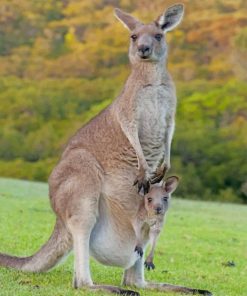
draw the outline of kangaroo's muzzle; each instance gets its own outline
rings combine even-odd
[[[151,50],[150,46],[146,45],[142,45],[138,47],[138,54],[140,58],[145,59],[149,58],[151,54],[152,50]]]

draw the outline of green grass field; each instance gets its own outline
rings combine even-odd
[[[159,240],[155,259],[156,267],[154,271],[146,272],[147,279],[195,287],[212,291],[215,296],[247,296],[247,206],[182,200],[174,198],[168,217],[166,226]],[[49,205],[47,184],[5,179],[0,179],[0,251],[17,255],[30,255],[47,240],[52,230],[55,219]],[[71,285],[73,265],[72,255],[64,263],[48,273],[40,274],[29,274],[8,269],[0,268],[0,296],[41,295],[47,296],[78,295],[109,295],[102,292],[91,292],[87,290],[74,290]],[[98,283],[104,283],[117,285],[120,283],[122,270],[118,268],[106,267],[99,264],[92,260],[91,268],[94,281]],[[164,293],[140,290],[141,295],[163,295]],[[224,265],[229,261],[234,261],[235,266],[231,267]]]

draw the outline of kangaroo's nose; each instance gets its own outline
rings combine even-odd
[[[162,212],[162,208],[161,207],[157,207],[156,209],[156,213],[159,214]]]
[[[138,48],[138,53],[142,58],[146,58],[150,55],[151,51],[150,47],[146,45],[140,45]]]

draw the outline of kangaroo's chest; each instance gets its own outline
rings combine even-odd
[[[146,159],[148,161],[149,165],[154,166],[161,158],[164,151],[164,145],[166,136],[166,132],[168,127],[173,119],[175,111],[175,99],[173,95],[162,85],[160,86],[148,86],[142,89],[138,97],[138,130],[140,142]]]

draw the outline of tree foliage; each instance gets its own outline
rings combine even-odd
[[[27,0],[0,0],[0,165],[1,175],[5,176],[45,181],[56,162],[67,140],[80,127],[110,103],[119,92],[129,72],[127,53],[128,49],[128,33],[113,17],[113,7],[121,7],[147,22],[157,17],[173,1],[165,1],[96,0],[92,1],[80,0],[49,0],[45,1]],[[247,12],[246,1],[218,0],[210,0],[206,2],[184,0],[186,7],[185,19],[178,29],[167,35],[169,46],[169,68],[177,84],[179,102],[178,106],[176,130],[172,151],[172,162],[173,172],[183,176],[179,193],[183,198],[193,198],[240,202],[247,202],[247,91],[246,36]]]

